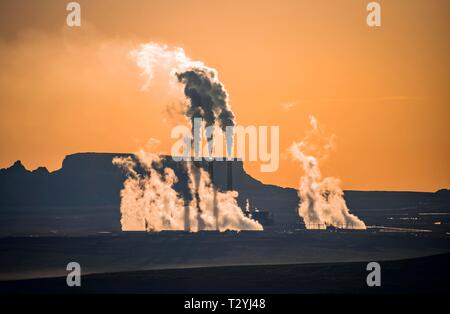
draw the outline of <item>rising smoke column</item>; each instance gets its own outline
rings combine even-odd
[[[217,72],[215,69],[204,67],[194,67],[186,71],[180,73],[176,73],[178,80],[185,85],[184,93],[190,101],[185,115],[190,119],[195,118],[201,118],[205,121],[206,127],[215,125],[217,123],[225,133],[227,126],[235,126],[235,120],[234,113],[232,112],[228,102],[228,94],[223,84],[219,81]]]
[[[366,229],[364,222],[350,212],[343,197],[344,193],[340,187],[340,179],[329,177],[322,178],[319,166],[319,160],[325,160],[333,147],[334,137],[326,138],[321,132],[315,117],[310,116],[310,122],[312,129],[300,142],[296,142],[291,146],[290,150],[294,158],[302,163],[304,174],[301,178],[298,193],[301,201],[298,210],[299,214],[303,219],[307,229],[324,229],[328,226],[333,226],[339,228]]]
[[[235,116],[229,104],[229,96],[223,84],[220,82],[217,70],[207,66],[202,61],[195,61],[187,56],[182,48],[169,48],[167,45],[155,43],[148,43],[140,45],[139,49],[134,50],[129,54],[135,61],[138,67],[142,69],[142,73],[147,79],[143,87],[145,89],[149,88],[156,75],[169,82],[170,92],[176,96],[181,97],[179,91],[180,83],[185,84],[181,94],[189,102],[185,104],[184,114],[194,128],[193,118],[202,118],[207,127],[218,124],[224,132],[227,126],[232,127],[235,125]],[[228,155],[231,155],[232,141],[232,132],[228,132],[226,138]],[[207,137],[212,138],[212,134],[207,134]]]
[[[199,61],[194,61],[187,57],[181,48],[170,49],[165,45],[150,43],[141,46],[141,49],[132,52],[132,56],[136,59],[137,65],[143,69],[143,73],[147,76],[148,80],[144,87],[148,87],[156,72],[161,72],[165,75],[169,75],[168,79],[172,88],[174,87],[173,78],[177,78],[178,82],[184,84],[184,96],[188,100],[184,113],[187,119],[191,122],[192,138],[193,143],[192,146],[195,156],[199,154],[200,133],[195,127],[194,119],[201,119],[205,124],[207,132],[206,136],[208,141],[210,156],[212,156],[213,140],[213,133],[209,127],[217,125],[226,133],[227,155],[231,155],[233,136],[232,132],[226,132],[228,127],[232,128],[235,124],[235,117],[228,103],[229,96],[224,86],[220,81],[218,77],[218,73],[215,69],[208,67],[203,63]],[[193,197],[196,201],[197,205],[201,202],[198,188],[202,177],[197,166],[193,163],[189,161],[188,165],[190,177],[194,182],[192,192]],[[218,220],[218,210],[216,197],[217,191],[213,190],[214,200],[213,204],[216,221]],[[202,210],[199,206],[197,209],[198,223],[201,229],[203,225],[202,216]]]
[[[196,132],[194,120],[197,119],[203,120],[208,131],[213,129],[208,127],[217,125],[225,132],[227,127],[231,127],[235,126],[234,115],[228,103],[228,94],[223,84],[219,81],[217,71],[213,69],[204,66],[200,67],[194,67],[182,73],[176,73],[178,80],[185,85],[184,93],[189,101],[185,115],[192,121],[192,139],[199,138],[198,132]],[[190,171],[195,182],[195,189],[192,191],[199,205],[200,202],[198,189],[201,176],[197,167],[190,162]],[[212,186],[214,198],[212,205],[214,209],[214,216],[216,220],[216,224],[218,227],[219,212],[220,210],[217,205],[217,192]],[[207,132],[207,136],[210,155],[212,157],[213,137],[213,132]],[[232,133],[226,133],[228,156],[231,149],[232,141]],[[202,214],[203,208],[198,207],[198,225],[203,227]],[[197,157],[199,148],[200,140],[194,141],[193,147]],[[212,171],[212,163],[211,165],[211,173]]]
[[[186,165],[186,170],[190,179],[189,186],[193,199],[191,203],[183,206],[184,200],[179,197],[173,189],[172,184],[177,181],[172,169],[164,169],[164,176],[154,169],[159,163],[156,156],[150,157],[143,154],[137,154],[137,163],[142,163],[148,174],[143,176],[135,171],[136,163],[131,159],[118,159],[114,162],[127,171],[128,176],[121,194],[122,230],[147,230],[151,231],[170,230],[183,230],[187,225],[191,231],[208,230],[263,230],[262,226],[256,221],[246,217],[236,201],[237,192],[218,192],[212,183],[209,173],[189,160]],[[170,88],[169,92],[176,92],[177,86],[184,84],[183,97],[188,100],[184,112],[186,117],[191,121],[195,118],[201,118],[207,126],[219,125],[225,132],[227,127],[235,125],[233,113],[228,105],[228,94],[223,85],[219,80],[217,70],[205,66],[201,61],[193,61],[185,55],[183,49],[179,48],[170,49],[165,45],[151,43],[142,45],[140,49],[132,51],[131,55],[142,70],[147,79],[144,89],[148,88],[157,74],[162,78],[168,80]],[[232,132],[228,132],[227,137],[227,147],[230,152],[233,141]],[[168,195],[164,197],[165,203],[152,198],[159,197],[164,193]],[[206,136],[211,140],[207,143],[212,145],[212,133]],[[194,123],[192,122],[192,140],[194,137]],[[168,210],[164,207],[169,205]]]

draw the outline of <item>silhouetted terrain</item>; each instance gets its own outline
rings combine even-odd
[[[124,173],[112,163],[113,158],[117,156],[124,157],[133,156],[129,154],[99,153],[80,153],[67,156],[63,162],[62,168],[50,173],[44,168],[39,168],[34,171],[27,171],[19,160],[9,168],[0,170],[0,206],[33,206],[37,207],[60,206],[118,206],[120,202],[120,193],[125,177]],[[242,161],[234,160],[232,164],[233,188],[240,192],[239,202],[243,204],[248,196],[255,202],[255,206],[263,208],[269,206],[266,210],[277,211],[277,206],[273,204],[268,205],[266,201],[275,198],[281,198],[289,200],[293,213],[298,201],[295,190],[287,189],[272,185],[265,185],[251,177],[244,171]],[[188,198],[187,177],[183,162],[176,162],[167,156],[163,158],[163,165],[173,168],[179,180],[174,188],[181,194]],[[227,190],[227,170],[225,161],[213,161],[214,173],[214,183],[222,190]],[[203,161],[201,167],[208,168],[208,162]]]
[[[137,271],[142,270],[244,265],[263,265],[381,261],[412,258],[450,252],[450,236],[440,233],[380,232],[376,230],[358,231],[345,230],[338,232],[303,230],[293,232],[269,231],[262,232],[253,231],[241,232],[205,232],[193,233],[168,231],[156,233],[146,232],[123,232],[74,236],[58,235],[44,236],[0,237],[0,280],[12,280],[42,277],[57,277],[67,275],[66,266],[69,261],[76,261],[82,265],[83,274]]]
[[[382,274],[380,287],[368,287],[366,283],[366,262],[305,264],[283,265],[263,265],[175,269],[100,274],[82,276],[82,286],[70,288],[66,286],[66,277],[26,280],[20,281],[0,282],[0,292],[15,293],[209,293],[276,293],[409,293],[449,293],[450,272],[448,266],[450,262],[450,254],[443,254],[434,256],[392,261],[386,261],[381,263]]]
[[[125,177],[121,169],[111,163],[115,156],[133,156],[129,154],[102,153],[79,153],[65,157],[62,168],[51,173],[42,167],[30,172],[18,161],[11,167],[0,170],[0,236],[33,233],[88,233],[105,231],[114,232],[120,230],[120,193]],[[401,192],[381,192],[345,191],[345,198],[351,211],[359,216],[369,225],[400,226],[404,215],[419,214],[423,212],[446,213],[450,212],[450,190],[442,190],[435,193]],[[252,206],[270,212],[274,215],[276,227],[287,229],[303,228],[302,223],[297,214],[297,208],[299,200],[295,189],[264,184],[248,175],[244,170],[242,161],[235,160],[231,162],[232,176],[232,188],[239,192],[238,202],[243,209],[247,197]],[[164,157],[164,165],[173,168],[179,180],[174,187],[184,197],[189,198],[186,174],[183,163],[175,162],[169,157]],[[218,189],[225,190],[229,188],[227,180],[227,163],[223,161],[213,161],[214,176],[213,180]],[[442,228],[434,224],[436,217],[423,217],[418,221],[413,221],[416,228],[424,228],[423,222],[428,219],[427,224],[435,228]],[[203,162],[201,166],[208,170],[208,162]],[[438,218],[448,219],[447,215]]]
[[[212,161],[213,181],[220,190],[234,189],[239,192],[238,202],[242,208],[248,198],[252,206],[274,214],[275,225],[264,225],[264,232],[203,232],[197,233],[175,232],[147,233],[122,232],[120,224],[120,191],[126,178],[122,170],[111,163],[115,156],[127,157],[131,154],[82,153],[66,156],[61,169],[50,173],[44,167],[28,172],[19,161],[9,168],[0,170],[0,281],[65,276],[67,262],[76,261],[81,264],[84,276],[82,292],[355,292],[441,292],[446,289],[443,284],[448,272],[439,277],[438,268],[448,262],[448,255],[421,260],[390,262],[383,268],[384,288],[365,291],[365,261],[385,261],[446,253],[450,252],[450,191],[442,190],[435,193],[345,191],[345,198],[351,211],[363,220],[370,229],[363,231],[306,231],[297,211],[299,199],[295,189],[263,184],[246,173],[241,161],[224,162]],[[68,292],[63,278],[0,282],[0,291],[43,292]],[[189,198],[187,176],[183,163],[174,162],[170,157],[164,157],[163,165],[173,168],[179,180],[174,187],[182,197]],[[210,171],[210,164],[203,162],[198,165]],[[418,274],[417,281],[411,276]]]

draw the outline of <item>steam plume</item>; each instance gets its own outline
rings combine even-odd
[[[190,102],[187,107],[185,113],[188,118],[198,117],[203,119],[207,126],[214,125],[217,121],[221,128],[225,131],[226,126],[235,126],[234,114],[231,110],[228,101],[229,96],[224,86],[219,80],[218,73],[214,68],[210,68],[200,61],[194,61],[187,57],[182,48],[170,48],[166,45],[154,43],[142,44],[139,49],[132,51],[130,55],[134,58],[137,64],[142,70],[147,79],[143,87],[148,88],[157,73],[161,75],[163,79],[168,79],[173,87],[176,81],[185,84],[184,94]]]
[[[169,46],[152,43],[141,45],[140,50],[135,50],[131,54],[136,60],[138,66],[143,69],[143,74],[147,76],[147,84],[143,87],[148,87],[158,71],[167,78],[173,89],[175,85],[173,81],[176,77],[178,83],[184,84],[184,96],[187,101],[184,114],[191,123],[192,139],[197,139],[192,146],[197,157],[199,150],[199,129],[194,122],[198,118],[202,120],[207,127],[218,124],[224,132],[228,126],[235,126],[234,115],[230,108],[228,101],[228,93],[218,78],[217,70],[206,66],[203,62],[191,60],[184,52],[183,48],[169,48]],[[195,165],[189,161],[188,167],[190,175],[192,195],[197,205],[197,224],[199,229],[203,229],[203,210],[200,205],[201,202],[199,188],[202,183],[203,177]],[[216,205],[217,201],[217,192],[212,186],[214,212],[215,220],[218,227],[218,209]],[[230,131],[226,137],[228,157],[231,154],[233,136]],[[207,131],[208,144],[210,156],[212,156],[213,140],[213,133]]]
[[[185,84],[184,92],[186,96],[191,102],[186,112],[187,117],[192,118],[202,118],[205,122],[207,126],[215,125],[216,120],[224,132],[227,126],[234,126],[234,115],[228,103],[228,94],[223,85],[218,79],[217,71],[213,69],[205,67],[193,68],[187,71],[181,73],[177,73],[178,80]]]
[[[206,66],[202,61],[194,61],[187,56],[182,48],[170,48],[166,45],[154,43],[148,43],[140,46],[140,48],[131,52],[132,56],[147,78],[144,88],[148,88],[158,72],[161,76],[163,80],[168,80],[172,88],[176,88],[180,82],[184,84],[183,94],[188,101],[184,110],[185,115],[191,122],[195,118],[200,118],[205,122],[206,126],[211,126],[217,123],[224,132],[227,126],[232,127],[235,125],[235,116],[229,104],[229,97],[224,85],[220,82],[217,71],[213,68]],[[228,156],[231,154],[232,138],[232,134],[230,131],[226,136]],[[208,136],[212,139],[212,133]],[[194,127],[194,123],[192,123],[192,130]]]
[[[233,191],[223,192],[216,192],[216,200],[214,200],[214,188],[207,172],[201,168],[197,168],[199,177],[197,187],[199,203],[194,199],[190,204],[186,204],[181,196],[174,190],[173,186],[178,180],[172,168],[164,167],[161,158],[156,154],[139,151],[134,158],[128,157],[115,157],[113,163],[123,169],[128,174],[121,193],[121,225],[123,231],[151,231],[174,230],[185,230],[186,223],[185,218],[189,218],[189,231],[210,230],[217,230],[221,231],[232,230],[236,231],[245,230],[263,230],[262,226],[256,221],[246,217],[236,202],[237,192]],[[219,210],[216,218],[214,211],[214,201]],[[202,225],[199,225],[198,215],[200,213]],[[195,180],[190,180],[190,185],[195,184]],[[201,213],[192,209],[201,208]],[[143,169],[143,173],[138,172],[139,167]],[[189,206],[189,211],[185,211],[185,206]],[[185,217],[185,212],[190,213]]]
[[[146,174],[142,175],[136,171],[136,162],[131,157],[123,158],[117,157],[113,159],[113,163],[126,171],[128,177],[124,183],[124,187],[121,193],[121,223],[123,231],[150,231],[173,230],[183,230],[184,226],[184,203],[172,186],[178,180],[173,170],[169,168],[164,168],[162,173],[156,171],[157,167],[161,167],[161,159],[155,154],[144,153],[142,150],[136,156],[137,161]]]
[[[316,117],[310,116],[311,131],[307,133],[303,140],[295,143],[291,146],[290,150],[295,159],[302,163],[304,174],[301,178],[298,192],[301,202],[298,209],[299,215],[303,218],[306,228],[311,229],[324,229],[328,226],[333,226],[339,228],[366,229],[364,222],[354,215],[350,213],[343,196],[343,192],[340,186],[340,180],[336,178],[330,177],[322,178],[319,166],[319,160],[325,159],[334,146],[333,142],[334,137],[327,138],[321,133]]]
[[[176,87],[177,83],[177,78],[176,73],[185,71],[191,68],[202,68],[206,66],[200,61],[194,61],[187,57],[183,49],[181,48],[169,48],[167,45],[155,43],[148,43],[140,45],[139,49],[131,51],[130,56],[135,60],[138,67],[142,69],[142,74],[146,76],[147,80],[143,87],[145,89],[149,88],[152,82],[155,78],[156,74],[160,75],[163,80],[168,80],[172,87]]]
[[[196,205],[202,210],[197,213],[201,215],[201,219],[196,222],[201,221],[203,225],[196,227],[200,230],[217,230],[221,231],[232,230],[264,230],[261,224],[254,220],[245,216],[242,210],[237,203],[238,192],[234,191],[221,192],[216,190],[211,181],[209,173],[200,167],[191,167],[190,169],[196,169],[200,177],[197,181],[199,185],[194,188],[198,191],[199,199],[199,204]],[[192,185],[197,180],[190,180]]]
[[[221,129],[227,133],[227,148],[228,156],[231,155],[233,136],[232,132],[226,132],[228,127],[235,126],[235,117],[229,105],[227,91],[218,78],[218,72],[199,61],[194,61],[187,57],[182,48],[169,48],[168,46],[154,43],[150,43],[139,46],[140,48],[130,53],[147,78],[144,88],[148,88],[157,74],[170,83],[171,88],[184,86],[183,94],[185,101],[184,115],[191,124],[192,134],[191,140],[201,135],[195,130],[200,128],[193,122],[199,118],[204,122],[206,127],[218,125]],[[262,226],[257,222],[246,217],[236,202],[237,192],[219,192],[212,184],[210,174],[189,160],[185,165],[189,178],[189,186],[193,199],[190,205],[184,211],[185,220],[183,226],[192,230],[241,230],[245,229],[256,230],[262,230]],[[178,214],[167,214],[171,217],[180,218],[180,202],[173,194],[165,178],[147,179],[135,174],[130,166],[129,162],[124,162],[125,167],[131,175],[126,183],[122,198],[126,195],[136,193],[130,198],[139,200],[141,195],[146,195],[146,191],[142,191],[142,187],[167,191],[171,199],[169,203],[176,207],[169,210]],[[207,131],[207,135],[210,154],[212,156],[213,133]],[[164,210],[150,202],[151,208],[142,208],[143,212]],[[174,178],[169,170],[169,183],[173,182]],[[155,171],[147,168],[150,172],[150,177],[155,176]],[[151,196],[159,195],[159,192],[149,192]],[[152,185],[145,184],[149,180],[156,183]],[[175,228],[179,228],[180,224],[174,223]],[[197,153],[199,147],[193,147]],[[136,204],[139,208],[143,205]],[[133,188],[127,188],[127,184]],[[129,211],[124,207],[125,212]],[[186,222],[188,216],[190,220]]]

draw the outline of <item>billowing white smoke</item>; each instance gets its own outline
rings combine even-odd
[[[207,230],[263,230],[262,226],[256,221],[246,217],[236,200],[238,193],[233,191],[225,192],[217,191],[212,183],[208,172],[190,162],[185,163],[185,170],[189,177],[189,187],[192,197],[190,204],[186,204],[173,188],[177,178],[172,169],[155,169],[163,167],[158,155],[142,153],[136,155],[137,162],[147,172],[143,175],[135,171],[136,163],[132,158],[117,158],[113,162],[125,169],[129,175],[121,192],[121,209],[122,217],[121,221],[123,230],[145,230],[150,231],[173,230],[188,230],[192,231]],[[158,82],[169,82],[169,92],[184,100],[185,107],[182,112],[193,127],[192,119],[197,118],[203,119],[207,126],[218,124],[224,131],[227,126],[234,126],[234,115],[228,104],[228,94],[223,85],[219,80],[217,71],[198,61],[194,61],[187,57],[182,48],[170,48],[165,45],[154,43],[142,44],[137,50],[132,51],[131,55],[142,70],[147,79],[144,89],[148,88],[158,75]]]
[[[202,61],[194,61],[187,57],[183,49],[178,47],[170,48],[167,45],[149,42],[145,44],[140,45],[139,49],[134,50],[129,53],[148,80],[143,87],[145,89],[149,87],[157,74],[161,80],[169,82],[172,88],[178,88],[178,79],[176,74],[192,68],[206,68]]]
[[[191,123],[193,128],[192,118],[201,118],[207,127],[217,125],[225,132],[228,126],[233,127],[235,124],[235,116],[230,106],[228,93],[219,78],[217,70],[207,66],[202,61],[193,61],[187,56],[182,48],[171,48],[166,45],[154,43],[148,43],[140,45],[140,48],[132,51],[131,55],[135,60],[137,65],[142,69],[143,73],[147,78],[144,88],[148,88],[157,74],[160,81],[169,82],[171,93],[182,100],[185,105],[182,109],[184,115]],[[231,134],[227,133],[227,153],[231,155],[231,148],[233,139]],[[194,150],[198,152],[198,146]]]
[[[199,176],[198,180],[190,179],[190,189],[194,189],[194,185],[196,181],[199,185],[195,187],[199,197],[199,207],[195,199],[186,205],[183,199],[174,189],[173,185],[178,181],[173,169],[166,167],[164,168],[158,155],[141,151],[135,155],[135,159],[128,157],[115,157],[113,163],[125,170],[128,176],[121,192],[121,225],[123,231],[151,231],[174,230],[184,230],[187,224],[189,231],[210,230],[217,230],[221,231],[232,230],[236,231],[247,230],[263,230],[262,226],[256,221],[246,217],[236,201],[237,195],[236,191],[222,192],[216,192],[214,197],[214,188],[210,180],[208,173],[201,168],[197,169]],[[201,209],[201,220],[198,219],[197,207]],[[135,169],[142,166],[144,173],[140,173]],[[214,215],[215,205],[218,209],[218,215]],[[197,223],[202,221],[202,227]],[[190,176],[194,175],[189,171]],[[188,217],[184,216],[188,212]]]
[[[113,159],[113,163],[126,171],[128,177],[124,183],[124,187],[121,192],[121,225],[123,231],[150,231],[173,230],[183,230],[184,224],[184,203],[172,186],[176,182],[177,178],[173,170],[169,168],[165,168],[162,174],[155,170],[155,165],[160,164],[160,158],[155,154],[145,153],[142,151],[136,154],[136,160],[146,173],[142,175],[136,171],[136,162],[130,157],[117,157]]]
[[[227,128],[235,126],[235,117],[230,107],[228,94],[224,86],[219,80],[218,73],[215,69],[207,66],[201,61],[194,61],[187,57],[182,48],[170,48],[166,45],[154,43],[143,44],[137,49],[130,53],[147,78],[144,88],[148,88],[157,75],[158,81],[169,82],[169,91],[177,97],[183,98],[184,107],[182,111],[192,128],[191,145],[197,157],[200,149],[198,141],[193,141],[194,137],[198,138],[199,134],[195,132],[194,119],[202,120],[206,127],[217,125],[225,132]],[[224,217],[220,207],[224,206],[231,209],[230,202],[225,206],[226,200],[205,177],[210,175],[191,163],[187,163],[186,169],[189,174],[191,191],[196,208],[193,212],[197,213],[197,230],[209,229],[206,213],[206,207],[202,205],[208,197],[199,190],[203,188],[203,192],[210,190],[212,197],[212,204],[215,229],[219,229],[227,225],[218,221]],[[232,143],[233,139],[232,134],[227,132],[227,154],[231,155]],[[206,133],[211,155],[213,144],[213,134]],[[235,204],[235,196],[229,194]],[[242,219],[246,218],[243,214]],[[204,186],[208,186],[207,190]]]
[[[303,219],[307,229],[324,229],[328,226],[333,226],[339,228],[366,229],[364,222],[354,215],[350,213],[343,196],[343,192],[340,186],[340,180],[333,177],[322,178],[319,166],[319,161],[326,158],[334,145],[333,141],[334,137],[328,138],[322,135],[315,117],[310,116],[310,122],[312,130],[306,134],[302,141],[294,143],[291,147],[290,150],[295,159],[301,162],[303,167],[304,173],[300,180],[299,192],[300,202],[298,210],[300,215]]]
[[[197,206],[195,197],[192,203],[192,209],[200,208],[200,211],[195,213],[195,215],[200,215],[200,217],[197,216],[192,223],[196,226],[196,229],[205,230],[216,230],[216,226],[219,231],[233,230],[237,231],[242,230],[263,230],[262,225],[256,221],[244,215],[244,213],[237,203],[238,192],[234,191],[221,192],[216,190],[212,183],[208,172],[191,164],[188,168],[189,175],[197,178],[190,178],[190,184],[191,194],[198,190],[199,202]],[[198,225],[200,221],[201,226]]]

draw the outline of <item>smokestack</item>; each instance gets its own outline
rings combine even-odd
[[[199,231],[204,229],[204,224],[201,216],[202,212],[200,205],[199,189],[200,175],[200,168],[199,170],[200,165],[196,162],[198,153],[200,149],[200,126],[198,123],[199,121],[195,115],[191,117],[192,136],[191,149],[193,153],[193,160],[191,163],[191,169],[195,183],[195,192],[193,196],[196,200],[197,212],[197,230]]]
[[[184,230],[186,231],[190,231],[190,206],[189,201],[185,199],[184,202]]]
[[[232,191],[233,189],[233,183],[232,170],[232,166],[233,160],[228,160],[226,161],[227,169],[227,189],[228,191]]]
[[[201,216],[202,215],[202,211],[200,207],[200,201],[199,188],[201,172],[200,171],[201,166],[198,161],[195,161],[191,162],[191,169],[195,183],[195,191],[193,197],[195,197],[197,209],[197,226],[198,231],[203,230],[205,225]]]
[[[218,220],[219,218],[219,210],[217,202],[217,192],[216,188],[214,184],[214,163],[212,159],[208,164],[209,169],[209,173],[213,189],[213,215],[215,220],[215,224],[216,230],[219,230]]]

